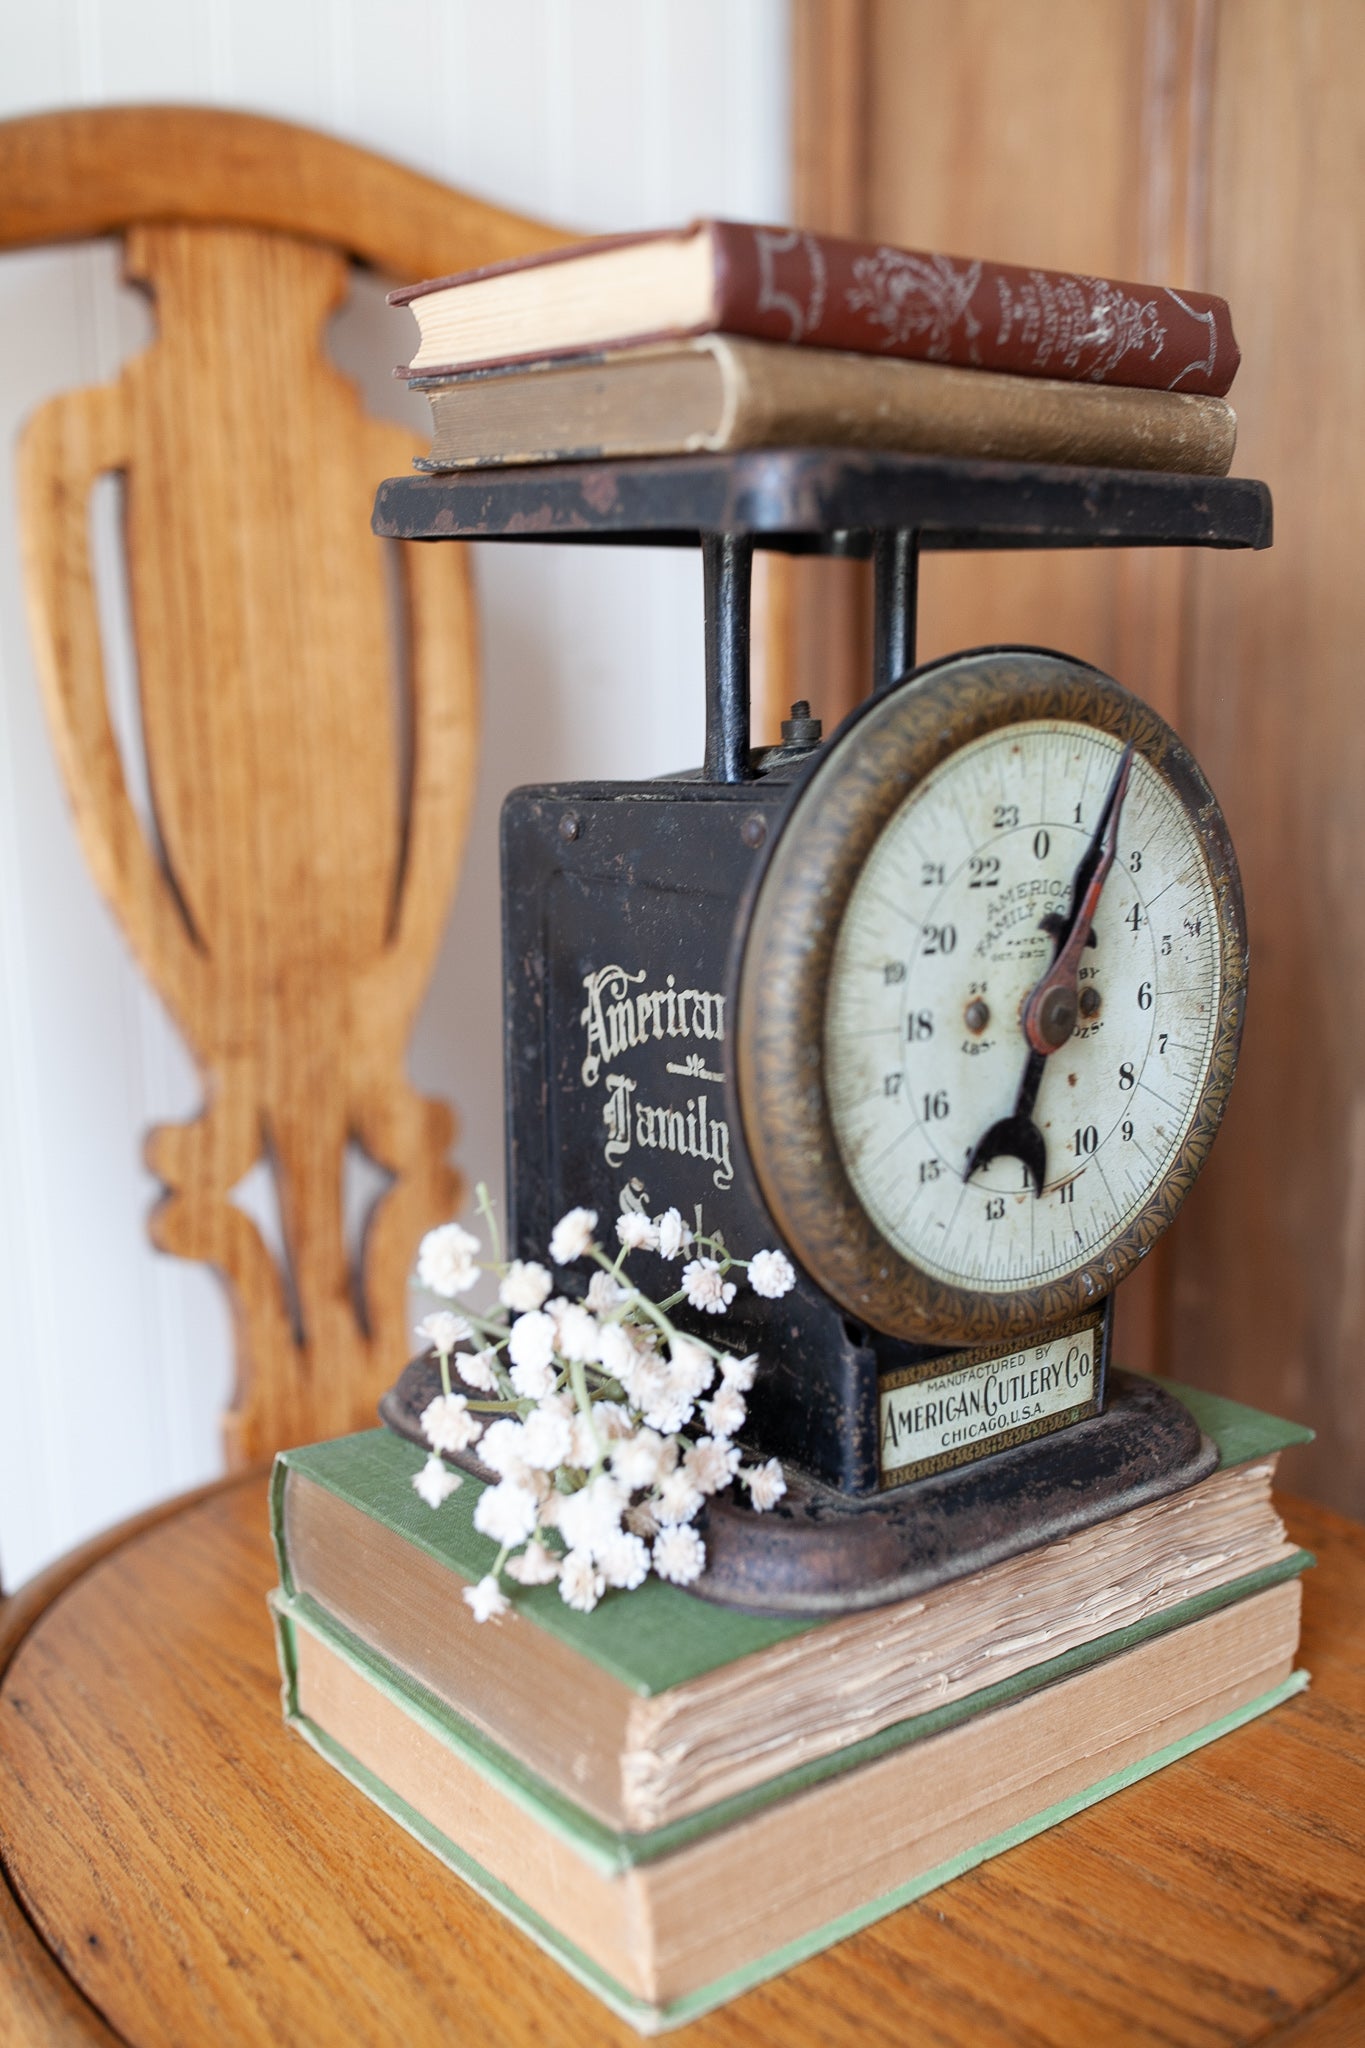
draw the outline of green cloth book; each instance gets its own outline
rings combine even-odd
[[[1291,1578],[986,1712],[981,1712],[674,1844],[617,1837],[545,1787],[427,1694],[281,1595],[275,1601],[287,1718],[318,1752],[586,1985],[644,2032],[685,2022],[962,1872],[1234,1729],[1301,1689],[1307,1677],[1293,1670],[1301,1587]]]
[[[435,1512],[411,1488],[422,1453],[383,1429],[285,1453],[276,1466],[272,1506],[283,1590],[293,1611],[419,1687],[468,1728],[611,1833],[670,1844],[1085,1668],[1296,1574],[1308,1560],[1288,1543],[1269,1496],[1276,1452],[1306,1433],[1234,1402],[1191,1392],[1184,1396],[1223,1457],[1219,1472],[1184,1492],[910,1600],[840,1620],[764,1619],[719,1608],[652,1577],[630,1595],[611,1595],[588,1615],[566,1607],[553,1586],[522,1589],[508,1621],[477,1625],[460,1595],[491,1566],[495,1547],[472,1528],[479,1483],[471,1478]]]
[[[717,1608],[656,1579],[583,1615],[563,1605],[553,1587],[529,1589],[503,1624],[476,1625],[459,1592],[489,1569],[494,1548],[473,1530],[474,1479],[435,1512],[411,1488],[422,1454],[383,1430],[289,1452],[278,1461],[271,1500],[283,1587],[273,1598],[287,1718],[317,1751],[599,1996],[644,2032],[681,2023],[1267,1710],[1308,1682],[1294,1667],[1304,1553],[1288,1543],[1269,1498],[1276,1453],[1308,1433],[1230,1401],[1178,1389],[1222,1454],[1219,1471],[1185,1492],[891,1608],[835,1621],[765,1620]]]

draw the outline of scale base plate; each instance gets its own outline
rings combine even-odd
[[[1217,1469],[1219,1453],[1184,1407],[1155,1381],[1111,1369],[1103,1412],[1060,1431],[864,1500],[855,1501],[788,1467],[788,1493],[775,1509],[761,1515],[729,1497],[709,1501],[703,1528],[708,1568],[693,1590],[708,1600],[758,1613],[830,1615],[857,1611],[916,1595],[1183,1489]]]
[[[708,1564],[691,1591],[713,1602],[759,1614],[829,1616],[872,1608],[927,1591],[1181,1490],[1215,1471],[1219,1453],[1182,1404],[1156,1381],[1110,1369],[1103,1412],[1055,1433],[863,1500],[844,1495],[787,1466],[788,1492],[775,1509],[759,1515],[733,1492],[710,1500],[696,1526],[705,1540]],[[411,1442],[425,1445],[418,1417],[441,1385],[437,1361],[429,1357],[413,1360],[379,1404],[381,1421]],[[486,1479],[494,1477],[468,1452],[448,1461]]]

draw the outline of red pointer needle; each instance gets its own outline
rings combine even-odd
[[[1120,818],[1131,771],[1134,749],[1131,740],[1124,749],[1107,804],[1108,815],[1098,860],[1086,888],[1066,940],[1026,1000],[1021,1013],[1022,1029],[1033,1051],[1047,1057],[1069,1040],[1077,1021],[1079,1002],[1078,977],[1081,955],[1089,941],[1102,890],[1116,855]]]

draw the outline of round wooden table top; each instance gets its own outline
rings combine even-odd
[[[267,2044],[632,2043],[633,2034],[284,1727],[265,1593],[276,1577],[259,1474],[142,1519],[0,1606],[0,1973],[0,2041],[9,2044]],[[1303,1655],[1313,1686],[1269,1715],[999,1858],[682,2031],[686,2043],[870,2048],[1096,2048],[1096,2043],[1189,2048],[1260,2042],[1324,2048],[1365,2038],[1365,1529],[1312,1507],[1289,1512],[1291,1533],[1321,1560],[1307,1582]]]

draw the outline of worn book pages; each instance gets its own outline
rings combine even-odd
[[[923,1717],[960,1717],[1062,1676],[1302,1568],[1270,1501],[1274,1454],[1220,1472],[1196,1486],[1004,1564],[884,1608],[817,1625],[738,1617],[655,1581],[588,1616],[571,1616],[550,1587],[519,1598],[516,1611],[496,1627],[476,1624],[460,1590],[485,1564],[472,1526],[473,1479],[436,1515],[416,1501],[408,1482],[422,1454],[379,1432],[286,1457],[278,1501],[285,1589],[316,1607],[606,1825],[635,1832],[659,1830],[728,1802],[782,1792],[794,1773],[829,1774],[914,1737]]]

